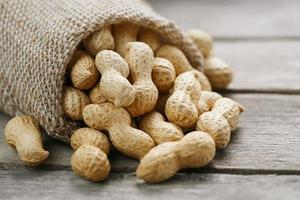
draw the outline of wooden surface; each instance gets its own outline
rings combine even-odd
[[[215,46],[215,55],[221,57],[233,67],[235,73],[234,76],[234,80],[228,89],[238,92],[255,92],[288,93],[300,93],[300,41],[264,41],[266,42],[250,41],[244,42],[240,41],[236,42],[226,41],[217,42]]]
[[[180,0],[150,0],[155,10],[170,19],[171,19],[184,29],[199,28],[206,30],[211,33],[217,38],[227,40],[228,38],[232,40],[245,39],[276,40],[298,40],[300,37],[300,30],[299,23],[300,15],[299,11],[300,5],[300,1],[296,0],[220,0],[188,0],[184,1]]]
[[[206,174],[196,174],[192,173],[186,174],[179,173],[173,179],[161,184],[146,184],[136,179],[134,174],[111,174],[107,181],[100,183],[91,183],[78,178],[71,171],[50,171],[34,170],[14,171],[0,171],[1,181],[1,198],[6,199],[70,199],[74,200],[89,199],[118,199],[122,200],[127,199],[133,200],[152,199],[158,200],[175,199],[217,199],[228,200],[237,199],[250,200],[257,199],[272,200],[276,199],[285,200],[299,200],[300,190],[300,176],[283,175],[279,176],[273,175],[245,175],[215,174],[208,173]]]
[[[217,0],[208,1],[152,0],[153,7],[165,16],[175,21],[185,30],[192,28],[202,28],[212,33],[216,37],[215,54],[225,59],[235,69],[235,78],[229,89],[223,92],[225,96],[229,96],[244,105],[247,110],[242,115],[239,127],[233,134],[230,144],[224,151],[218,152],[213,162],[206,168],[182,171],[169,181],[158,185],[146,184],[136,179],[134,174],[138,161],[133,160],[114,152],[110,155],[112,172],[108,180],[102,183],[92,183],[79,178],[71,172],[70,163],[70,158],[72,151],[68,145],[47,138],[45,142],[45,148],[50,151],[50,157],[44,164],[37,168],[30,168],[24,167],[18,158],[15,151],[5,144],[3,136],[3,129],[10,117],[0,112],[0,199],[84,199],[88,197],[92,199],[220,199],[228,200],[239,199],[275,199],[300,200],[300,61],[300,1],[294,0],[267,0],[263,1]]]

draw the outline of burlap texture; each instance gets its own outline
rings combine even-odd
[[[36,118],[49,135],[58,139],[68,142],[73,130],[79,125],[67,119],[64,115],[62,104],[62,94],[65,77],[65,73],[67,65],[77,45],[88,35],[106,25],[126,21],[142,25],[156,30],[166,37],[185,52],[193,66],[198,68],[201,67],[202,58],[201,54],[195,47],[189,39],[185,38],[180,30],[173,23],[157,14],[144,2],[137,0],[0,0],[0,109],[12,116],[23,114],[31,115]]]

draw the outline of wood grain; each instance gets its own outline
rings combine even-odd
[[[300,196],[300,81],[299,77],[300,71],[300,14],[299,10],[300,1],[294,0],[253,0],[249,1],[231,0],[217,0],[205,1],[191,0],[187,1],[177,0],[150,0],[156,11],[173,20],[186,31],[192,28],[200,28],[212,33],[216,40],[214,53],[230,64],[235,69],[235,78],[226,93],[244,105],[247,110],[241,117],[240,128],[233,133],[231,143],[224,151],[218,152],[213,162],[204,169],[186,170],[179,173],[169,181],[158,185],[146,184],[136,178],[134,174],[138,161],[123,156],[114,151],[110,156],[112,172],[108,180],[102,183],[92,183],[79,178],[70,171],[70,159],[72,151],[68,145],[49,138],[45,139],[45,148],[50,151],[50,157],[42,166],[35,168],[28,168],[23,166],[14,150],[4,143],[3,132],[5,125],[10,118],[0,112],[0,199],[87,199],[140,199],[220,199],[224,200],[255,199],[274,200],[279,199],[298,200]],[[299,94],[299,95],[282,95],[284,94]]]
[[[178,0],[150,0],[150,2],[156,11],[166,17],[174,21],[185,30],[193,28],[200,28],[211,33],[218,38],[260,38],[264,40],[268,38],[283,39],[281,38],[300,39],[300,29],[299,24],[300,14],[299,10],[300,2],[296,0],[253,0],[249,1],[231,0],[216,0],[206,1],[190,0],[186,1]]]
[[[300,174],[300,136],[299,132],[300,128],[300,95],[276,95],[254,94],[235,94],[230,96],[245,106],[247,110],[241,117],[240,128],[232,134],[232,139],[230,144],[224,151],[218,152],[213,162],[203,171],[208,171],[232,173],[243,173],[254,174],[259,173]],[[50,152],[50,157],[41,168],[70,170],[70,158],[72,151],[67,145],[53,140],[46,141],[46,147]],[[10,119],[2,114],[0,116],[0,168],[6,169],[23,168],[14,150],[4,143],[3,138],[3,130],[5,123]],[[134,172],[138,162],[115,153],[111,154],[112,171],[119,172]],[[200,168],[198,171],[203,172]]]
[[[185,30],[193,28],[200,28],[208,31],[216,37],[216,41],[214,50],[216,55],[222,58],[232,66],[234,70],[234,78],[233,82],[229,87],[230,90],[241,92],[249,91],[275,93],[296,93],[300,94],[300,80],[299,78],[300,70],[300,30],[299,21],[300,23],[300,12],[298,12],[300,5],[300,1],[295,0],[287,1],[277,0],[273,1],[269,0],[262,1],[258,0],[246,1],[234,0],[224,1],[220,0],[206,1],[188,0],[190,1],[172,0],[151,0],[150,2],[156,11],[173,20]]]
[[[263,92],[293,93],[297,93],[300,94],[300,77],[299,79],[300,71],[300,42],[290,42],[287,41],[283,42],[226,42],[216,43],[215,48],[215,55],[222,58],[234,68],[234,79],[228,89],[240,92],[246,91]]]
[[[299,199],[300,191],[300,176],[256,175],[249,176],[237,175],[213,174],[178,174],[170,180],[161,184],[146,184],[136,178],[134,174],[111,174],[107,181],[100,183],[92,183],[79,178],[71,172],[65,171],[53,171],[26,170],[22,171],[0,171],[1,183],[0,193],[2,199],[38,199],[42,200],[47,199],[70,199],[74,200],[79,199],[132,199],[130,200],[151,199],[213,199],[231,200],[240,199],[261,199],[268,200],[285,199],[294,200]]]

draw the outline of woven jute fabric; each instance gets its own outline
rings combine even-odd
[[[39,123],[46,131],[52,137],[68,142],[73,130],[79,126],[78,122],[71,121],[65,117],[62,106],[63,88],[65,77],[66,67],[79,43],[88,35],[106,25],[127,21],[141,25],[155,30],[162,34],[175,45],[182,49],[189,59],[192,65],[196,68],[201,68],[202,57],[200,52],[196,48],[189,39],[184,36],[179,28],[172,22],[155,13],[152,9],[146,2],[138,0],[0,0],[0,110],[1,110],[12,116],[23,114],[31,115],[37,119]]]

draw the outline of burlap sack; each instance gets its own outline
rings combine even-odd
[[[23,114],[27,114],[36,118],[49,135],[58,139],[68,142],[73,130],[79,125],[67,119],[64,115],[62,104],[62,94],[65,77],[66,67],[77,45],[88,35],[106,25],[126,21],[142,25],[156,30],[166,37],[185,52],[193,66],[198,68],[201,67],[202,58],[201,54],[173,23],[154,12],[147,3],[137,0],[0,0],[0,109],[12,116]]]

